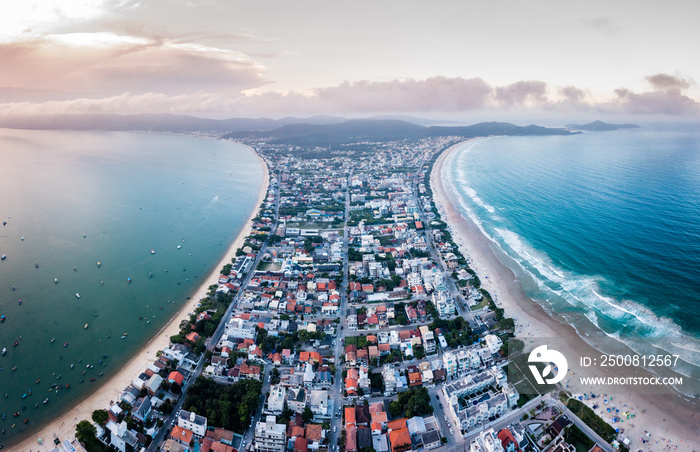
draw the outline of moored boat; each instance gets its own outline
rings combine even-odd
[[[88,328],[88,324],[87,322],[84,326],[84,329],[87,329]]]
[[[5,355],[7,351],[7,350],[4,346],[2,350],[2,355]]]
[[[54,281],[55,284],[59,283],[58,282],[58,278],[55,278]]]
[[[66,347],[67,347],[68,343],[69,342],[65,342],[63,346]]]
[[[75,293],[76,298],[80,299],[78,298],[80,298],[80,294],[79,293]]]
[[[1,315],[0,318],[0,322],[4,322],[6,318],[6,316],[5,315]]]
[[[49,400],[48,398],[45,398],[42,403],[45,404],[47,404]]]

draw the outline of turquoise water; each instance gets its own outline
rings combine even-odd
[[[0,314],[7,318],[0,326],[0,346],[9,350],[0,360],[0,412],[8,416],[0,424],[6,431],[0,441],[7,444],[32,432],[98,386],[130,359],[178,310],[218,262],[256,205],[263,174],[261,163],[250,148],[230,142],[184,136],[137,133],[0,130],[0,221],[0,254],[8,255],[0,264]],[[61,391],[48,391],[53,383],[62,387]],[[33,393],[22,399],[29,388]]]
[[[493,242],[504,263],[512,268],[527,294],[551,312],[558,312],[584,335],[602,334],[614,338],[677,338],[676,344],[685,344],[681,354],[688,363],[700,364],[698,337],[700,333],[700,133],[697,128],[657,127],[560,137],[494,137],[464,144],[451,156],[444,173],[459,193],[464,214],[470,216]]]

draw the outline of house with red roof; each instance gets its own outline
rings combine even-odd
[[[196,332],[192,332],[188,334],[187,333],[186,338],[187,340],[195,344],[200,337]]]
[[[184,380],[184,376],[179,372],[178,371],[174,371],[170,373],[168,377],[168,381],[171,383],[176,383],[180,386],[182,386]]]
[[[185,429],[176,425],[175,425],[170,433],[170,437],[176,441],[188,447],[192,441],[194,434],[191,430]]]
[[[510,430],[506,428],[500,431],[497,436],[500,441],[501,441],[503,448],[505,452],[519,452],[520,449],[516,440],[514,436]]]

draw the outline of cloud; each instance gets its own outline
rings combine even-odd
[[[597,18],[585,19],[584,18],[583,23],[587,28],[607,34],[612,35],[616,34],[623,29],[620,26],[616,25],[612,22],[610,18],[604,17],[595,17]]]
[[[680,76],[673,76],[668,74],[660,73],[651,76],[647,76],[646,80],[652,85],[655,90],[667,90],[672,89],[683,90],[689,88],[692,82]]]
[[[514,106],[543,105],[548,102],[546,93],[547,89],[546,83],[539,81],[521,81],[502,87],[496,88],[495,100],[500,104],[504,106]]]
[[[77,33],[48,35],[25,42],[0,44],[0,57],[5,67],[13,67],[12,71],[0,71],[0,86],[9,87],[19,90],[35,90],[38,85],[46,92],[55,91],[57,97],[41,99],[49,100],[91,97],[99,98],[108,97],[126,92],[137,93],[158,92],[174,96],[199,91],[212,91],[227,95],[238,95],[244,90],[262,86],[267,83],[264,78],[265,67],[244,53],[198,44],[175,42],[157,37],[137,37],[103,32],[99,33]]]
[[[700,111],[699,104],[681,91],[692,83],[681,77],[658,74],[647,77],[654,90],[638,92],[625,88],[616,89],[606,101],[595,100],[586,89],[570,86],[550,88],[545,82],[533,80],[519,81],[503,86],[493,86],[480,78],[463,78],[433,77],[422,80],[365,81],[347,82],[302,93],[297,91],[281,92],[272,91],[243,94],[236,89],[226,90],[201,89],[191,92],[167,91],[168,86],[178,86],[180,76],[187,78],[194,76],[197,72],[170,75],[162,72],[164,66],[156,66],[153,70],[153,80],[164,78],[161,85],[148,92],[123,91],[117,94],[104,96],[84,96],[39,102],[19,101],[22,96],[14,96],[11,101],[0,103],[0,114],[19,115],[85,113],[117,113],[121,114],[156,113],[259,116],[305,115],[318,114],[343,114],[356,115],[386,113],[418,114],[423,113],[476,113],[494,114],[498,112],[532,114],[547,112],[561,114],[592,112],[604,114],[681,115],[697,115]],[[110,67],[110,74],[100,75],[113,80],[117,86],[131,85],[123,81],[133,77],[143,80],[143,71],[133,74]],[[192,64],[190,58],[197,58],[189,53],[179,54],[179,49],[171,58],[189,60],[181,66]],[[12,90],[0,87],[0,97],[6,96]],[[200,64],[216,67],[218,63],[205,60]],[[204,86],[210,80],[204,78],[194,86]],[[234,68],[228,70],[233,73],[241,72]]]

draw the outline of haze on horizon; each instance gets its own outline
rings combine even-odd
[[[466,121],[477,119],[571,119],[612,118],[630,120],[696,120],[700,111],[700,60],[694,57],[700,37],[700,3],[688,0],[665,4],[649,1],[589,2],[553,1],[525,2],[513,0],[494,2],[458,1],[422,2],[413,0],[256,2],[216,0],[65,0],[57,3],[45,0],[0,2],[0,115],[174,113],[216,118],[330,114],[351,117],[385,114],[401,114]]]

